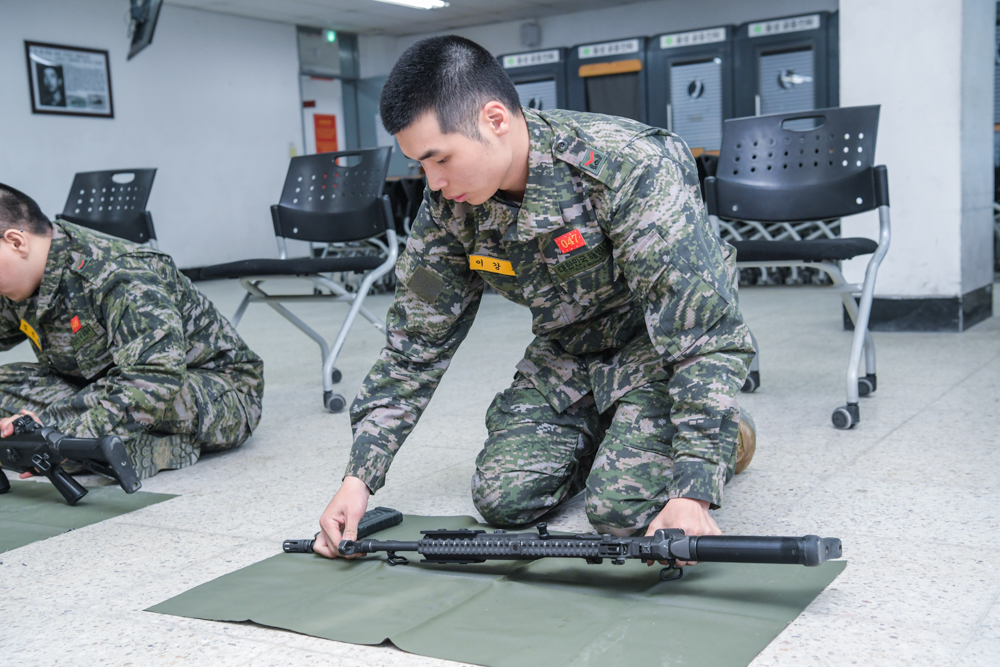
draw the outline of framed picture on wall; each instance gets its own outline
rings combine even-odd
[[[108,51],[85,48],[25,41],[25,49],[32,108],[33,113],[114,118]]]

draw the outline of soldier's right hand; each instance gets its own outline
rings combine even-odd
[[[337,547],[342,539],[357,539],[357,527],[366,510],[370,493],[366,484],[357,477],[346,476],[341,486],[323,513],[320,520],[320,532],[316,537],[313,549],[317,553],[330,558],[339,557]],[[360,554],[348,557],[358,558]]]
[[[0,419],[0,438],[6,438],[13,434],[14,431],[13,422],[22,416],[27,415],[40,425],[42,425],[42,423],[37,415],[32,412],[25,409],[22,409],[18,415],[14,415]]]

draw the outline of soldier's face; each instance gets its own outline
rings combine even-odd
[[[32,296],[41,283],[48,254],[48,244],[44,238],[9,228],[0,238],[0,294],[16,302],[22,301]]]
[[[506,112],[500,103],[491,103],[483,107],[479,127],[482,142],[457,132],[443,134],[434,111],[425,113],[411,125],[396,135],[402,152],[410,159],[418,160],[426,173],[428,185],[433,191],[441,191],[444,197],[460,202],[465,201],[475,205],[483,203],[501,189],[506,189],[505,181],[511,171],[512,153],[506,139],[509,132],[509,112],[492,113],[490,105],[495,104]]]

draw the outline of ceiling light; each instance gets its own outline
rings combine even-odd
[[[427,10],[448,7],[450,3],[440,0],[374,0],[380,2],[405,6],[413,8],[423,9]]]

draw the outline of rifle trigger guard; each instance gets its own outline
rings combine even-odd
[[[672,563],[667,567],[661,569],[659,576],[660,582],[666,582],[678,580],[683,577],[683,568],[678,568]]]
[[[409,560],[405,557],[397,555],[394,551],[387,552],[386,558],[387,562],[390,566],[405,565],[409,563]]]

